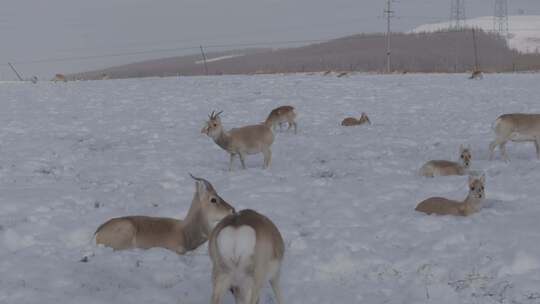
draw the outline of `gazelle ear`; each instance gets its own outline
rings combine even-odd
[[[206,134],[208,134],[208,122],[205,122],[205,123],[202,129],[201,128],[201,133]]]
[[[484,172],[480,178],[480,182],[481,180],[482,184],[485,184],[486,176],[485,178],[485,174]]]
[[[204,180],[197,180],[196,183],[196,189],[198,197],[202,200],[206,200],[207,199],[209,194],[209,190],[207,185]]]
[[[468,179],[468,183],[470,187],[471,186],[475,179],[476,178],[472,175],[469,175]]]

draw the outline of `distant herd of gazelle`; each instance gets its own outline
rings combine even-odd
[[[221,302],[222,297],[227,291],[231,291],[237,303],[258,303],[260,289],[268,279],[278,302],[283,304],[279,284],[281,263],[284,255],[284,242],[279,230],[271,220],[261,214],[249,209],[238,211],[219,196],[211,183],[204,179],[192,176],[195,181],[196,188],[189,211],[184,220],[142,216],[129,216],[110,219],[99,227],[95,233],[96,243],[118,250],[133,248],[144,248],[161,247],[182,254],[197,248],[208,240],[209,255],[213,265],[212,276],[213,289],[211,303],[216,304]],[[246,168],[244,160],[246,155],[260,153],[264,155],[264,169],[270,165],[272,155],[271,150],[276,126],[286,123],[297,132],[296,115],[292,106],[282,106],[271,111],[266,120],[260,124],[246,126],[225,131],[222,125],[220,117],[221,112],[212,112],[201,132],[212,138],[216,144],[230,154],[229,170],[232,170],[233,158],[238,155],[243,168]],[[497,138],[490,144],[490,159],[493,159],[495,149],[498,145],[504,159],[509,160],[504,145],[509,141],[533,141],[536,146],[537,156],[540,160],[540,114],[505,114],[497,118],[493,127]],[[484,197],[485,175],[477,176],[470,175],[469,180],[469,195],[461,202],[435,196],[419,203],[415,210],[429,214],[467,216],[480,210]],[[428,161],[420,169],[419,174],[427,177],[468,174],[471,163],[472,155],[470,147],[460,146],[460,163],[443,160]],[[341,126],[353,126],[371,122],[366,114],[362,113],[359,119],[348,117],[342,121]]]

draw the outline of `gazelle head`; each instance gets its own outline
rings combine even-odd
[[[477,199],[481,199],[485,198],[484,188],[485,182],[485,174],[481,174],[483,175],[481,177],[469,176],[469,188],[470,192],[469,195]]]
[[[212,111],[212,112],[209,116],[209,120],[208,120],[203,128],[202,127],[201,133],[207,134],[209,136],[213,138],[220,134],[222,131],[223,126],[222,128],[221,120],[219,116],[223,111],[221,111],[217,113],[214,112],[216,111]]]
[[[196,177],[190,174],[190,175],[196,182],[196,195],[199,201],[202,219],[209,228],[213,229],[215,225],[225,217],[235,212],[235,209],[218,195],[211,183],[204,179]]]
[[[469,168],[471,163],[472,157],[471,149],[470,146],[466,146],[460,145],[460,160],[464,166],[464,167]]]
[[[371,125],[371,123],[369,118],[365,112],[362,112],[361,116],[359,120],[362,123],[366,122]]]

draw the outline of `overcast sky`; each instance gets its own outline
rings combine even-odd
[[[13,61],[24,76],[36,75],[49,78],[56,73],[66,73],[94,69],[146,59],[175,56],[197,51],[181,49],[209,45],[276,42],[295,40],[325,39],[364,32],[380,32],[385,30],[383,10],[386,0],[0,0],[0,79],[14,79],[13,75],[5,64]],[[448,20],[450,13],[450,0],[400,0],[393,3],[396,17],[392,22],[394,31],[405,31],[421,24]],[[466,17],[493,15],[493,0],[466,0]],[[509,14],[517,14],[520,9],[530,15],[540,15],[540,0],[509,0]],[[117,53],[117,56],[72,60],[65,60],[71,57],[98,56]],[[138,55],[123,55],[131,52],[146,52]],[[50,62],[51,59],[63,59],[59,61]],[[170,51],[160,51],[164,49],[175,49]],[[208,51],[217,50],[209,47]]]

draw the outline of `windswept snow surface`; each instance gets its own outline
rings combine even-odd
[[[532,53],[540,51],[540,16],[532,15],[524,16],[509,16],[509,34],[508,43],[509,47],[525,53]],[[477,27],[489,32],[493,30],[493,16],[485,16],[466,20],[465,23],[467,27]],[[430,32],[442,30],[445,30],[451,27],[451,22],[440,22],[442,23],[425,24],[413,29],[413,32]]]
[[[206,245],[182,257],[163,249],[117,251],[92,245],[92,235],[99,224],[112,217],[137,214],[155,216],[183,217],[187,212],[195,186],[187,172],[210,180],[222,197],[238,209],[252,208],[270,217],[280,229],[287,244],[281,279],[285,303],[540,303],[540,166],[532,144],[507,144],[512,162],[487,161],[489,143],[492,139],[491,123],[504,112],[540,112],[540,76],[535,74],[507,75],[488,75],[481,81],[469,81],[466,75],[407,75],[357,75],[346,78],[324,77],[319,75],[202,77],[50,83],[1,83],[0,93],[0,303],[209,303],[211,291],[211,265]],[[273,147],[273,161],[269,170],[262,170],[262,155],[247,157],[248,169],[228,171],[228,155],[200,131],[209,112],[223,109],[222,120],[226,128],[261,122],[272,109],[285,103],[296,106],[300,133],[278,132]],[[472,145],[474,170],[487,173],[485,209],[467,218],[427,216],[413,211],[417,203],[432,195],[462,200],[467,192],[467,176],[423,178],[416,175],[418,168],[429,159],[457,159],[459,144]],[[341,119],[364,111],[371,117],[372,126],[340,127]],[[269,286],[265,286],[260,303],[275,303]],[[229,294],[224,303],[234,303]],[[89,257],[87,262],[79,262],[84,255]]]

